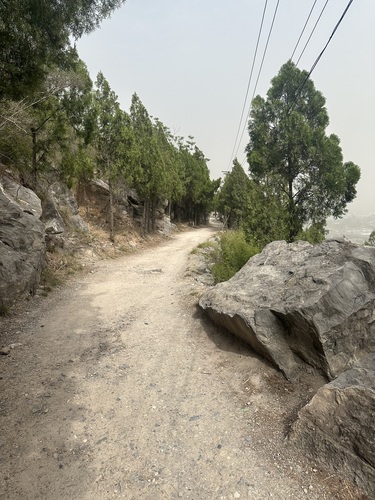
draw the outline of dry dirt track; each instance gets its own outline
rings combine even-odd
[[[309,391],[308,380],[297,393],[282,377],[253,355],[247,347],[211,326],[197,311],[194,303],[201,286],[187,272],[189,251],[212,234],[212,230],[205,228],[179,234],[167,243],[117,260],[100,262],[91,273],[27,307],[24,314],[3,322],[2,342],[22,343],[1,359],[0,454],[0,499],[97,500],[117,498],[150,500],[179,498],[199,500],[243,498],[258,499],[329,499],[360,498],[341,482],[321,472],[290,450],[284,443],[285,426],[295,408]]]

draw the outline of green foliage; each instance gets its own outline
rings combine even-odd
[[[40,96],[32,102],[24,101],[19,102],[9,101],[0,102],[1,115],[0,126],[0,158],[3,163],[17,168],[26,182],[37,187],[38,179],[43,172],[59,171],[58,177],[70,184],[73,171],[77,173],[79,169],[75,158],[82,158],[90,138],[92,126],[89,122],[88,113],[92,99],[92,82],[82,61],[76,58],[76,71],[62,71],[55,68],[49,72],[44,83],[40,88]]]
[[[241,226],[247,216],[250,203],[250,180],[236,158],[233,163],[233,169],[225,176],[223,184],[218,194],[217,201],[217,209],[224,217],[228,228],[235,228]]]
[[[275,193],[273,187],[250,179],[249,192],[249,198],[250,200],[245,219],[243,220],[242,227],[246,237],[246,240],[261,249],[270,242],[278,240],[282,240],[286,239],[288,215],[286,210],[279,198]]]
[[[156,210],[158,202],[168,200],[171,216],[173,206],[178,217],[198,223],[204,222],[212,206],[212,200],[221,180],[210,181],[207,160],[191,139],[185,143],[184,138],[176,138],[160,120],[152,118],[136,94],[133,97],[129,114],[121,109],[117,97],[102,74],[98,74],[95,89],[86,67],[72,46],[74,40],[96,28],[116,8],[123,4],[125,0],[24,0],[9,0],[0,4],[0,163],[17,170],[22,183],[36,189],[45,184],[40,180],[60,179],[70,187],[77,187],[82,202],[85,196],[85,184],[96,175],[109,184],[109,215],[112,239],[113,235],[113,206],[118,186],[134,187],[144,204],[145,232],[155,229]]]
[[[109,190],[109,217],[110,239],[114,242],[114,228],[113,205],[114,194],[117,184],[121,181],[129,185],[133,181],[133,176],[137,177],[139,161],[138,152],[135,142],[135,138],[130,117],[128,114],[121,110],[116,94],[112,91],[107,81],[100,71],[96,81],[96,86],[95,99],[97,111],[97,121],[96,142],[98,175],[108,182]]]
[[[219,250],[219,246],[217,242],[212,240],[208,240],[206,241],[201,243],[196,246],[190,253],[194,255],[200,254],[203,253],[207,258],[207,259],[211,264],[217,260],[217,255]]]
[[[325,240],[326,232],[324,226],[317,225],[313,225],[308,228],[301,231],[300,231],[296,237],[296,240],[300,240],[310,242],[308,243],[315,244],[320,243]]]
[[[10,306],[8,306],[2,303],[0,303],[0,317],[5,317],[9,315],[10,315]]]
[[[184,187],[178,171],[180,165],[178,155],[178,151],[174,144],[174,139],[170,131],[161,121],[156,118],[154,121],[153,132],[160,155],[163,171],[163,182],[159,189],[159,196],[162,196],[168,199],[177,201],[180,200],[184,192]]]
[[[373,231],[372,231],[367,242],[365,242],[365,245],[371,246],[375,246],[375,230]]]
[[[97,150],[97,163],[100,176],[114,185],[120,178],[126,182],[130,183],[138,165],[138,152],[135,145],[135,139],[130,118],[120,107],[117,96],[111,89],[103,74],[100,71],[97,77],[95,97],[97,116],[96,146]]]
[[[210,180],[209,171],[207,164],[207,160],[202,152],[196,145],[191,136],[186,143],[179,141],[180,176],[181,176],[184,188],[184,194],[180,202],[174,208],[175,214],[175,218],[182,220],[187,220],[197,225],[201,223],[207,223],[207,217],[213,206],[215,194],[220,185],[220,179],[214,180]]]
[[[76,39],[94,30],[104,18],[108,17],[112,11],[124,3],[124,0],[9,0],[0,2],[0,99],[8,98],[17,100],[33,94],[43,82],[50,67],[55,66],[64,69],[70,68],[71,39]]]
[[[29,133],[31,120],[30,115],[20,104],[12,101],[0,101],[0,162],[8,166],[16,166],[21,173],[26,172],[29,168],[32,151],[32,143],[31,134]]]
[[[240,230],[232,230],[224,233],[220,236],[219,247],[216,257],[216,261],[212,267],[212,272],[216,283],[228,280],[242,268],[251,257],[259,252],[259,248],[246,242],[244,231]]]
[[[356,191],[355,187],[360,177],[360,170],[353,162],[344,163],[338,137],[334,135],[326,136],[328,120],[324,97],[315,88],[305,71],[301,71],[290,61],[281,68],[279,73],[273,80],[266,99],[257,96],[253,101],[249,127],[250,141],[247,147],[247,154],[250,175],[262,188],[265,196],[275,197],[280,207],[280,219],[278,225],[285,228],[284,240],[293,241],[305,226],[324,226],[328,216],[341,217],[346,211],[346,205],[355,198]]]

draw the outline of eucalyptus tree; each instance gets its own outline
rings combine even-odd
[[[306,71],[301,71],[290,61],[281,67],[279,74],[273,80],[266,99],[258,96],[253,100],[249,124],[250,141],[246,149],[250,175],[264,190],[264,194],[270,193],[277,197],[281,210],[281,223],[286,225],[285,238],[292,242],[307,225],[323,229],[329,216],[340,217],[346,212],[346,205],[356,197],[356,185],[360,177],[360,168],[352,162],[344,163],[339,139],[335,134],[327,135],[326,130],[329,121],[323,95],[316,89]]]

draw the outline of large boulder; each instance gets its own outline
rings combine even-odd
[[[45,251],[44,225],[38,218],[40,203],[37,202],[35,194],[20,186],[15,190],[6,191],[2,182],[0,182],[0,307],[4,309],[12,305],[14,301],[23,295],[34,293],[39,282],[44,263]]]
[[[327,467],[351,480],[367,493],[371,498],[375,498],[375,355],[371,354],[355,364],[353,368],[339,375],[337,379],[319,389],[311,401],[299,412],[297,420],[294,424],[290,436],[290,441],[300,446],[311,456],[315,463],[320,463],[323,467]]]
[[[306,370],[306,363],[319,370],[331,380],[353,363],[355,359],[375,350],[375,248],[356,245],[344,240],[327,240],[321,244],[313,246],[306,242],[287,243],[283,241],[272,242],[259,254],[250,259],[244,267],[230,280],[217,285],[203,295],[199,303],[214,321],[241,338],[277,367],[291,380],[297,379],[301,370]]]

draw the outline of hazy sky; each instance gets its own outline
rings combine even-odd
[[[128,112],[132,94],[136,92],[152,116],[157,117],[175,133],[185,137],[193,135],[198,146],[210,160],[209,164],[212,179],[223,175],[222,171],[228,170],[245,97],[265,0],[128,0],[96,32],[80,40],[77,47],[81,58],[86,62],[92,78],[101,70],[118,97],[123,109]],[[340,136],[345,161],[352,161],[361,167],[362,173],[357,198],[349,207],[352,213],[375,212],[375,164],[373,155],[375,138],[375,0],[355,0],[311,77],[325,97],[330,120],[329,132]],[[314,0],[280,0],[276,17],[256,92],[264,96],[269,88],[271,79],[291,56]],[[323,49],[349,0],[330,0],[298,65],[300,69],[309,69]],[[245,114],[247,115],[277,0],[269,0]],[[309,23],[293,58],[296,62],[326,1],[317,0]],[[244,160],[244,148],[249,139],[246,129],[237,154],[240,161]]]

